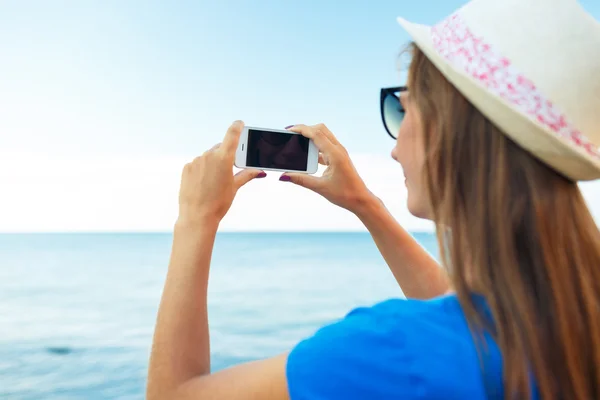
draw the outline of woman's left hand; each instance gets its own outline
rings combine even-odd
[[[236,151],[244,124],[240,121],[236,121],[229,128],[222,143],[216,145],[201,156],[185,166],[182,175],[179,199],[179,216],[178,223],[189,225],[212,223],[218,225],[230,208],[238,189],[253,179],[267,176],[263,171],[257,170],[245,169],[234,175],[233,170]]]

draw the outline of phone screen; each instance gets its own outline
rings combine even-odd
[[[263,168],[268,168],[301,171],[306,171],[307,167],[309,146],[309,139],[297,134],[290,134],[252,129],[248,129],[248,133],[246,165],[250,167]]]

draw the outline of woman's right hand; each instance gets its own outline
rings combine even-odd
[[[321,195],[331,202],[354,213],[358,213],[361,207],[375,197],[368,189],[356,170],[346,150],[339,142],[328,128],[323,124],[308,126],[299,124],[287,129],[313,140],[319,151],[319,163],[327,166],[322,176],[318,177],[302,173],[284,173],[279,180],[291,182],[309,189]]]

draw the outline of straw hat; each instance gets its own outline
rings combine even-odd
[[[473,0],[432,28],[397,18],[419,47],[441,72],[466,98],[514,141],[543,162],[574,181],[600,179],[600,24],[574,0]]]

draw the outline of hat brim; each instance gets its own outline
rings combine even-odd
[[[515,109],[512,105],[502,98],[490,92],[482,85],[464,72],[455,68],[435,50],[430,26],[412,23],[403,18],[399,17],[398,22],[407,32],[419,48],[457,90],[461,93],[484,115],[504,132],[507,136],[534,156],[560,173],[575,181],[595,180],[600,178],[600,160],[589,154],[583,149],[568,141],[563,139],[540,123]]]

